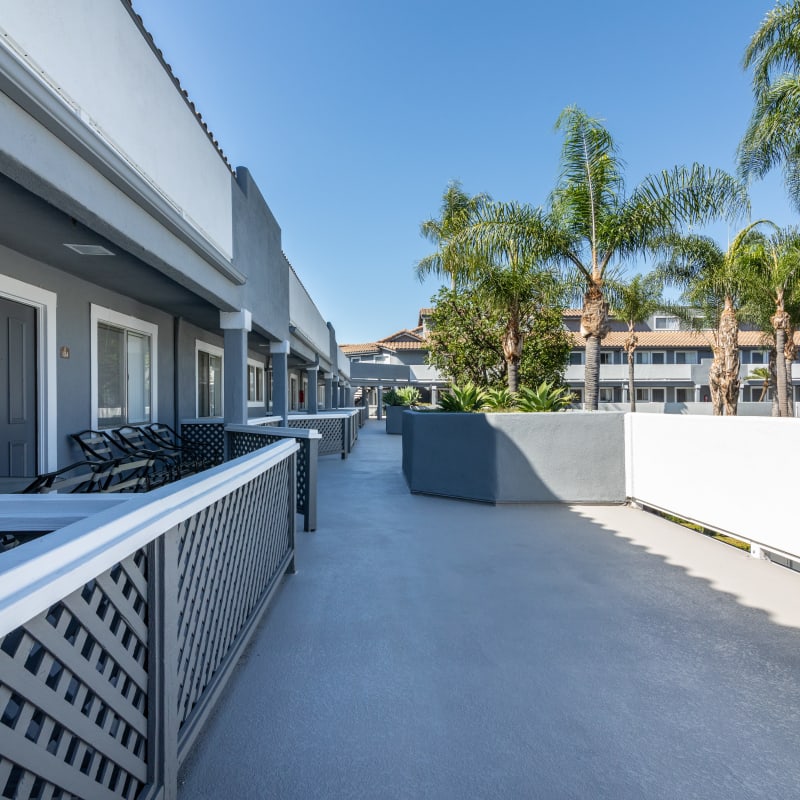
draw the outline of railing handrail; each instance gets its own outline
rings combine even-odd
[[[246,425],[240,424],[227,424],[224,430],[247,433],[250,433],[262,431],[264,435],[279,435],[301,439],[321,439],[322,435],[315,429],[291,428],[287,427],[275,426],[262,427],[251,423]]]
[[[115,505],[5,553],[0,560],[0,637],[15,629],[179,523],[209,506],[299,450],[298,442],[288,440],[270,445],[263,449]],[[28,502],[35,503],[40,499],[31,497]]]

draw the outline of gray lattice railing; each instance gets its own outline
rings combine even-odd
[[[186,442],[200,449],[215,465],[223,463],[224,459],[225,437],[224,431],[225,423],[221,418],[210,418],[206,420],[185,420],[181,422],[180,433]]]
[[[177,769],[200,730],[254,628],[285,574],[294,568],[296,442],[284,441],[194,476],[94,512],[86,502],[69,503],[70,497],[49,504],[51,518],[60,513],[66,521],[77,517],[67,507],[80,508],[84,518],[0,555],[0,796],[12,798],[125,798],[147,800],[177,796]],[[31,507],[51,499],[30,497]],[[14,518],[8,514],[0,523],[5,529]]]
[[[343,459],[350,453],[357,437],[357,431],[356,416],[358,412],[345,409],[341,411],[334,411],[317,414],[307,414],[290,416],[288,420],[288,428],[301,428],[318,430],[322,437],[319,450],[319,455],[340,454]]]
[[[322,436],[315,430],[292,429],[275,426],[271,423],[259,423],[255,425],[229,425],[225,427],[227,453],[230,458],[239,457],[273,443],[290,439],[297,441],[300,447],[296,457],[297,513],[304,515],[304,531],[315,531],[317,523],[317,471],[319,443]]]

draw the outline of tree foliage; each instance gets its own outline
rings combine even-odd
[[[472,383],[484,388],[499,388],[507,385],[507,364],[502,345],[502,336],[506,323],[502,312],[488,303],[480,286],[458,290],[443,289],[433,298],[434,310],[431,319],[432,330],[429,341],[429,363],[438,369],[454,384]],[[571,340],[562,323],[562,308],[557,305],[537,308],[523,320],[524,339],[519,369],[520,384],[524,386],[537,386],[544,381],[560,385],[571,347]]]

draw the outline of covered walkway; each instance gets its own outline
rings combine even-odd
[[[644,513],[622,507],[515,506],[493,507],[409,494],[400,469],[401,442],[373,421],[364,428],[351,458],[320,460],[319,528],[315,534],[298,533],[298,573],[286,580],[182,773],[181,800],[208,798],[415,798],[609,798],[796,799],[800,788],[800,576]]]

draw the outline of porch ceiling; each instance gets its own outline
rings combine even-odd
[[[214,330],[219,328],[219,311],[216,306],[161,273],[132,254],[21,186],[6,176],[0,174],[0,244],[47,265],[64,271],[74,276],[185,319],[203,328]],[[64,243],[99,245],[111,251],[114,256],[82,256],[66,247]]]

